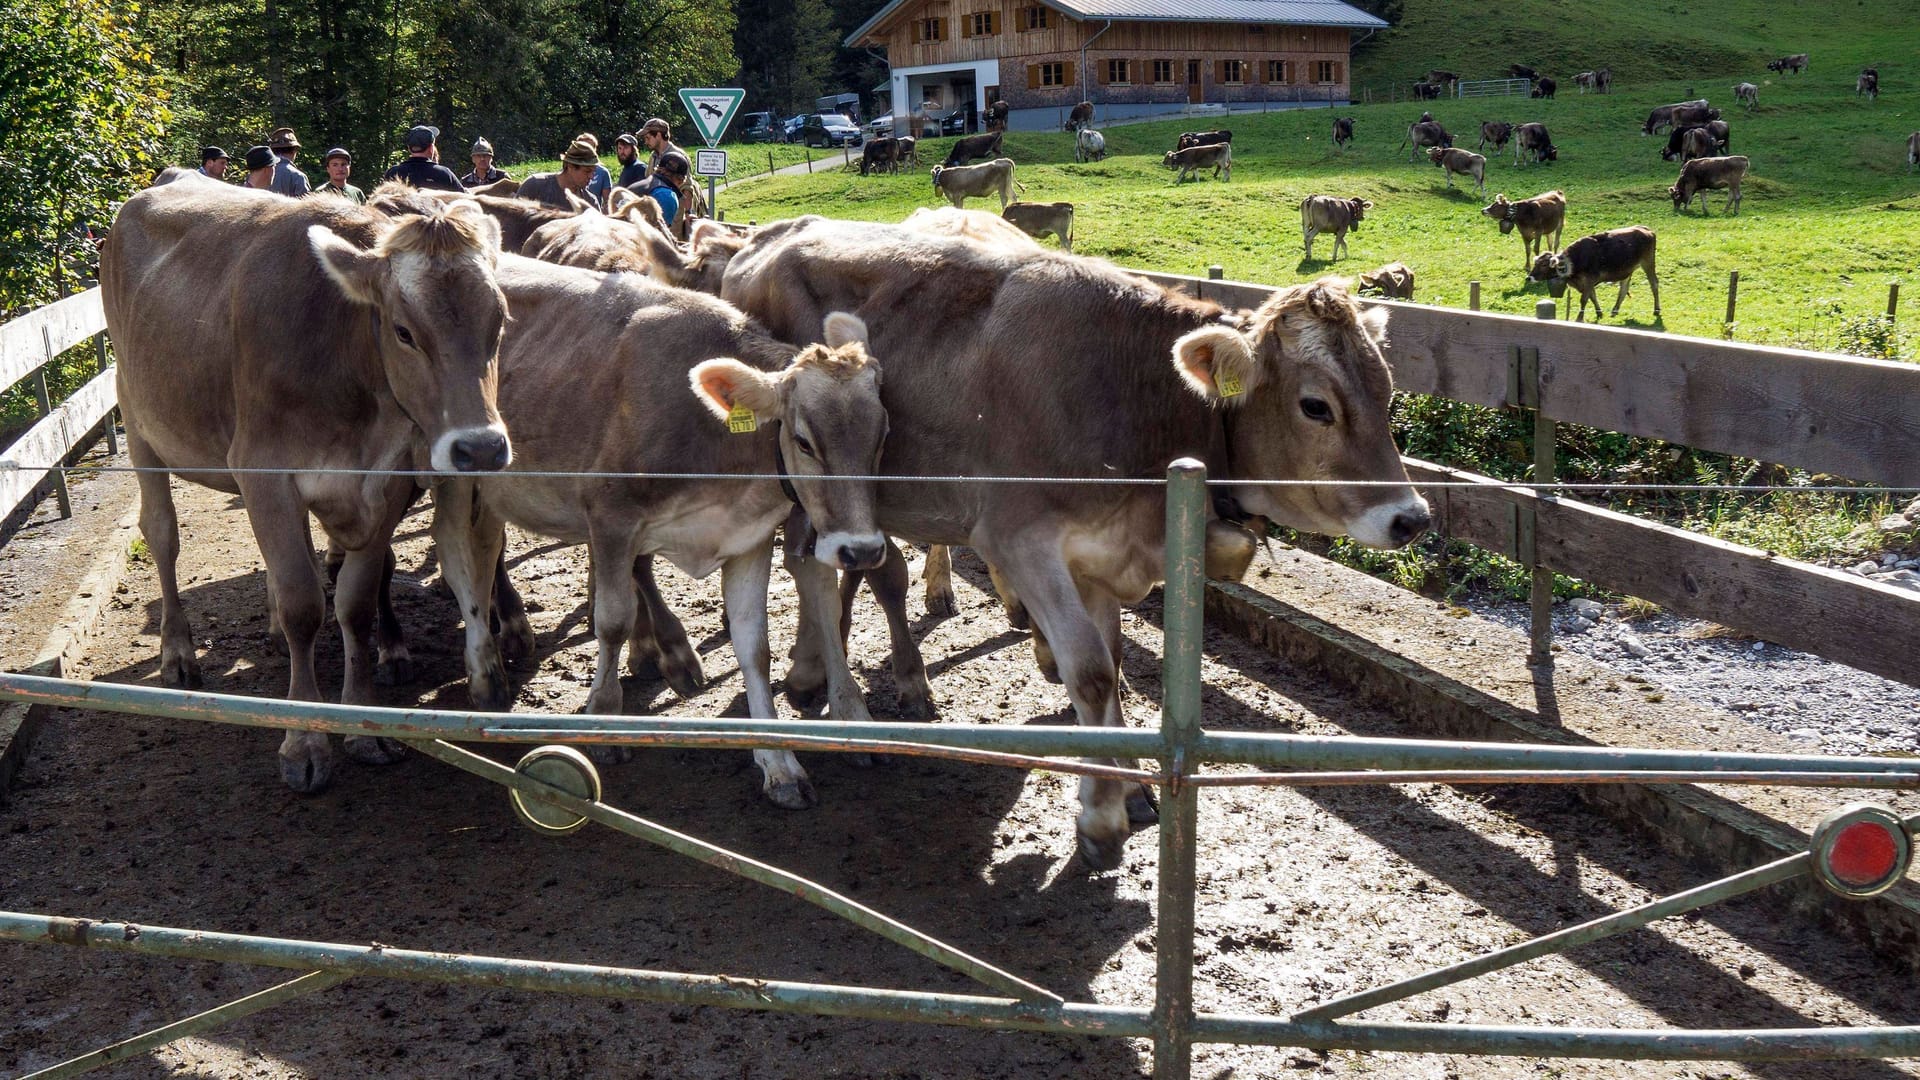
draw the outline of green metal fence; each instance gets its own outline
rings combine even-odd
[[[1904,877],[1919,820],[1862,804],[1839,809],[1814,830],[1810,851],[1490,954],[1279,1017],[1197,1012],[1193,1004],[1195,869],[1199,788],[1232,784],[1315,786],[1408,783],[1741,783],[1909,790],[1920,787],[1916,763],[1900,760],[1207,732],[1200,714],[1206,477],[1199,463],[1183,459],[1168,471],[1163,710],[1159,730],[706,718],[513,715],[347,707],[0,674],[0,701],[403,739],[433,758],[508,787],[514,807],[534,826],[558,834],[594,822],[791,894],[977,981],[988,993],[976,996],[595,966],[284,939],[17,912],[0,912],[0,939],[289,968],[306,974],[282,984],[30,1075],[75,1076],[354,977],[372,976],[781,1012],[1153,1040],[1155,1077],[1188,1078],[1193,1044],[1209,1042],[1379,1051],[1680,1060],[1866,1058],[1920,1055],[1920,1027],[1723,1030],[1619,1030],[1347,1021],[1353,1013],[1625,931],[1777,882],[1809,875],[1840,896],[1871,897]],[[565,747],[577,743],[647,747],[760,747],[938,756],[979,763],[1139,780],[1161,788],[1155,995],[1152,1009],[1073,1002],[814,882],[628,813],[603,801],[593,765]],[[462,748],[456,742],[535,744],[514,768]],[[1073,761],[1073,757],[1151,759],[1152,768],[1127,768]],[[1270,771],[1204,774],[1211,763],[1251,764]]]

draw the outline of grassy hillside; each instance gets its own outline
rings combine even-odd
[[[1570,200],[1566,243],[1589,232],[1640,223],[1658,231],[1664,319],[1655,321],[1643,280],[1635,285],[1618,321],[1682,334],[1721,337],[1728,271],[1741,271],[1737,338],[1833,349],[1847,340],[1842,318],[1884,311],[1888,281],[1913,275],[1920,255],[1920,179],[1906,170],[1904,140],[1920,123],[1920,64],[1910,75],[1887,63],[1877,104],[1853,97],[1852,76],[1814,48],[1813,73],[1781,79],[1762,70],[1745,76],[1762,85],[1760,110],[1750,116],[1732,105],[1732,76],[1639,83],[1623,78],[1615,95],[1432,103],[1432,111],[1468,149],[1476,144],[1479,119],[1545,122],[1562,151],[1558,163],[1516,168],[1510,156],[1488,161],[1487,198],[1445,187],[1439,170],[1395,148],[1419,110],[1406,104],[1353,107],[1358,141],[1343,153],[1329,147],[1326,109],[1234,116],[1235,170],[1230,184],[1205,180],[1176,186],[1158,159],[1189,120],[1110,128],[1108,161],[1073,164],[1069,135],[1011,133],[1005,143],[1032,200],[1072,200],[1078,207],[1076,250],[1142,268],[1194,274],[1221,263],[1231,278],[1281,284],[1403,260],[1417,271],[1420,301],[1465,307],[1469,281],[1480,280],[1485,309],[1527,314],[1545,290],[1525,284],[1518,236],[1503,236],[1478,212],[1495,191],[1519,198],[1558,187]],[[1648,108],[1699,93],[1726,109],[1734,151],[1754,161],[1740,217],[1723,218],[1714,194],[1712,215],[1674,212],[1665,191],[1680,169],[1658,156],[1666,141],[1637,133]],[[770,220],[806,213],[891,222],[936,201],[924,168],[896,177],[860,177],[848,171],[758,181],[734,189],[720,204],[731,220]],[[1340,263],[1329,263],[1330,239],[1317,240],[1312,261],[1302,257],[1297,204],[1312,193],[1364,196],[1377,204]],[[1920,285],[1904,285],[1902,325],[1920,320]],[[1511,2],[1543,21],[1562,17],[1565,8]],[[949,140],[936,140],[922,154],[936,163]],[[1661,9],[1676,24],[1701,20]]]

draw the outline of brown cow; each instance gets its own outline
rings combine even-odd
[[[1232,147],[1229,141],[1215,144],[1191,146],[1185,149],[1167,152],[1163,159],[1164,166],[1172,170],[1177,170],[1176,183],[1184,182],[1197,171],[1212,167],[1214,179],[1221,179],[1224,170],[1224,180],[1231,182]]]
[[[1035,238],[1050,234],[1058,240],[1063,250],[1071,251],[1074,204],[1066,201],[1046,202],[1021,202],[1013,202],[1003,209],[1002,217],[1019,228],[1024,233]]]
[[[1785,74],[1792,73],[1796,74],[1805,70],[1808,66],[1809,54],[1801,53],[1784,57],[1768,62],[1767,66],[1768,70],[1778,73]]]
[[[1573,80],[1578,92],[1583,94],[1597,89],[1598,83],[1598,76],[1595,71],[1590,70],[1577,73]]]
[[[1411,95],[1414,99],[1423,100],[1435,100],[1441,96],[1443,89],[1441,85],[1423,81],[1411,83]]]
[[[1907,144],[1907,152],[1910,172],[1914,171],[1916,167],[1920,167],[1920,131],[1914,131],[1909,137]]]
[[[1449,86],[1456,83],[1460,80],[1460,76],[1456,73],[1440,69],[1431,69],[1425,75],[1423,79],[1427,82],[1440,85]]]
[[[894,138],[898,148],[896,156],[896,168],[900,165],[908,165],[917,166],[921,163],[917,153],[917,138],[913,136],[898,136]]]
[[[1344,148],[1353,141],[1354,133],[1354,117],[1339,117],[1332,120],[1332,143],[1338,148]]]
[[[1741,198],[1741,186],[1749,167],[1748,156],[1735,156],[1698,158],[1685,163],[1677,182],[1668,189],[1676,212],[1691,205],[1696,194],[1700,196],[1703,216],[1707,214],[1707,200],[1703,192],[1725,188],[1728,192],[1724,209],[1728,214],[1738,214]]]
[[[1415,273],[1402,262],[1392,262],[1374,270],[1360,273],[1357,280],[1357,292],[1376,292],[1385,297],[1411,301],[1414,297]]]
[[[1523,241],[1523,267],[1532,266],[1536,246],[1544,246],[1550,250],[1559,246],[1567,202],[1561,191],[1555,190],[1521,201],[1509,201],[1504,193],[1496,195],[1492,203],[1483,209],[1482,214],[1497,221],[1502,235],[1517,229]],[[1550,245],[1545,239],[1551,233]]]
[[[996,100],[989,104],[985,114],[986,128],[988,132],[1007,130],[1010,113],[1010,104],[1004,100]]]
[[[1478,149],[1484,150],[1491,143],[1497,154],[1503,149],[1512,136],[1515,125],[1508,122],[1483,122],[1480,127],[1481,135]]]
[[[1511,64],[1508,70],[1509,77],[1516,79],[1524,79],[1532,81],[1538,78],[1536,70],[1528,66],[1519,64]]]
[[[1091,122],[1094,114],[1094,105],[1089,101],[1081,101],[1072,108],[1064,125],[1064,130],[1071,132],[1077,131],[1080,127]]]
[[[1453,138],[1440,123],[1426,118],[1428,114],[1423,114],[1423,119],[1409,126],[1406,137],[1401,145],[1413,144],[1409,161],[1416,161],[1423,151],[1436,147],[1444,147],[1449,148],[1453,146]]]
[[[887,362],[882,394],[892,426],[881,467],[888,476],[1163,476],[1169,461],[1186,454],[1209,461],[1222,504],[1298,528],[1352,536],[1365,545],[1400,547],[1430,524],[1428,505],[1409,486],[1388,426],[1392,376],[1379,352],[1385,310],[1362,311],[1336,280],[1283,288],[1257,311],[1232,312],[1180,295],[1102,262],[1057,251],[1002,251],[865,223],[804,218],[765,227],[729,266],[724,294],[784,337],[814,338],[827,311],[852,309],[872,326],[874,352]],[[1124,726],[1118,669],[1121,606],[1143,598],[1163,574],[1165,498],[1159,487],[906,483],[878,484],[878,523],[888,534],[919,542],[973,545],[1009,582],[1050,645],[1081,724]],[[1155,819],[1146,790],[1135,783],[1090,779],[1080,785],[1079,850],[1090,867],[1108,870],[1121,864],[1130,823]],[[1334,481],[1323,486],[1233,486],[1233,481],[1286,478]],[[1100,319],[1062,320],[1060,312],[1092,312]],[[1022,430],[1047,432],[1045,439],[1007,438]],[[1338,484],[1338,480],[1390,481],[1380,486]]]
[[[520,253],[534,231],[545,224],[574,216],[587,208],[586,202],[575,199],[568,208],[559,208],[524,198],[480,195],[415,188],[401,181],[390,181],[378,185],[369,195],[368,205],[390,216],[396,211],[402,214],[410,213],[402,207],[422,197],[445,204],[464,198],[474,201],[499,225],[501,250]]]
[[[934,191],[948,198],[955,207],[961,207],[968,197],[983,197],[998,193],[1003,208],[1014,199],[1015,188],[1024,193],[1024,187],[1014,177],[1015,164],[1011,159],[1002,157],[981,165],[952,167],[936,166],[930,171]]]
[[[1529,96],[1536,99],[1553,99],[1558,85],[1554,79],[1542,76],[1536,80]]]
[[[1878,78],[1877,71],[1870,69],[1858,75],[1856,83],[1856,96],[1866,96],[1871,100],[1877,100],[1878,92]]]
[[[1676,113],[1696,106],[1705,109],[1708,105],[1707,99],[1697,99],[1693,101],[1672,104],[1658,107],[1652,110],[1643,125],[1642,135],[1653,135],[1663,128],[1674,126]],[[1702,123],[1718,117],[1708,117],[1695,122]]]
[[[288,697],[320,701],[313,646],[327,607],[314,557],[309,515],[345,553],[333,598],[346,659],[341,701],[373,705],[375,678],[402,678],[409,665],[396,625],[380,618],[374,640],[393,531],[415,496],[410,476],[298,474],[254,470],[323,469],[494,471],[511,459],[507,431],[495,407],[496,352],[507,312],[495,276],[500,228],[472,202],[431,203],[423,214],[390,221],[371,209],[332,199],[289,200],[173,170],[125,203],[103,248],[100,278],[130,456],[143,469],[174,469],[185,479],[241,496],[266,566],[270,631],[285,640],[290,656]],[[202,678],[177,584],[179,542],[167,471],[141,472],[141,528],[161,582],[161,678],[170,685],[197,686]],[[336,760],[325,733],[289,732],[280,746],[280,773],[292,789],[315,792],[330,782]],[[346,751],[365,762],[397,761],[400,745],[371,737],[348,737]]]
[[[1717,149],[1716,141],[1705,127],[1687,128],[1683,138],[1680,156],[1681,163],[1698,158],[1713,156]]]
[[[1730,147],[1730,125],[1725,120],[1715,120],[1702,125],[1676,126],[1672,131],[1666,148],[1662,153],[1663,160],[1681,160],[1687,138],[1692,131],[1704,131],[1709,137],[1707,143],[1709,154],[1704,156],[1726,153]]]
[[[997,131],[988,133],[958,138],[942,165],[950,168],[983,159],[991,159],[1000,156],[1004,132]]]
[[[1582,322],[1587,304],[1592,303],[1599,319],[1600,303],[1593,293],[1598,284],[1618,282],[1620,287],[1612,313],[1616,317],[1628,291],[1632,274],[1637,269],[1644,271],[1654,298],[1654,318],[1660,318],[1659,290],[1655,258],[1657,242],[1655,232],[1643,226],[1631,226],[1588,236],[1574,242],[1563,252],[1547,252],[1537,258],[1529,275],[1530,280],[1548,283],[1551,294],[1558,299],[1570,286],[1582,297],[1577,319]]]
[[[1461,149],[1436,147],[1429,150],[1429,159],[1445,173],[1446,185],[1452,188],[1452,175],[1459,174],[1474,178],[1480,194],[1484,195],[1484,183],[1486,159],[1482,155]]]
[[[1011,246],[1016,249],[1037,250],[1041,247],[1030,235],[1006,219],[988,212],[950,207],[923,208],[915,209],[901,224],[902,228],[928,234],[959,238],[978,244]],[[1008,206],[1026,205],[1015,202]]]
[[[1515,164],[1519,166],[1523,155],[1529,156],[1534,164],[1557,160],[1558,152],[1545,125],[1536,122],[1522,124],[1516,129],[1515,150]]]
[[[1676,105],[1671,115],[1671,122],[1675,127],[1703,126],[1711,122],[1720,120],[1722,115],[1720,110],[1712,108],[1703,101]]]
[[[1331,232],[1336,238],[1330,261],[1337,260],[1346,247],[1345,236],[1348,231],[1356,231],[1366,211],[1373,208],[1372,202],[1358,198],[1340,198],[1322,195],[1311,195],[1301,202],[1301,213],[1305,258],[1310,259],[1314,239],[1320,232]]]
[[[1757,109],[1759,104],[1759,87],[1755,84],[1748,82],[1743,82],[1736,85],[1733,90],[1736,101],[1750,111]]]
[[[859,175],[864,176],[881,171],[898,173],[900,145],[897,139],[887,137],[879,137],[869,140],[863,148],[859,166]]]
[[[1184,150],[1192,147],[1232,143],[1232,131],[1225,129],[1203,132],[1185,132],[1178,135],[1175,150]]]
[[[656,202],[616,187],[611,194],[620,209],[615,214],[583,213],[544,224],[534,231],[523,247],[523,254],[544,261],[606,272],[648,273],[652,266],[649,241],[642,231],[655,232],[663,241],[668,239],[663,216]]]
[[[887,429],[878,369],[865,350],[865,326],[849,315],[828,315],[823,334],[828,344],[800,350],[771,338],[755,323],[717,298],[622,276],[557,267],[508,256],[498,277],[514,316],[500,345],[500,408],[508,423],[527,431],[511,470],[483,481],[462,477],[436,480],[434,533],[440,566],[464,613],[470,697],[497,706],[512,700],[490,625],[490,586],[509,525],[590,548],[592,629],[599,651],[586,711],[606,716],[623,712],[618,662],[624,645],[636,667],[656,648],[655,629],[664,620],[685,637],[643,567],[659,555],[696,579],[721,569],[728,627],[746,684],[749,716],[776,718],[769,680],[766,601],[773,537],[794,506],[774,475],[784,475],[817,540],[811,550],[822,566],[855,569],[880,563],[886,540],[874,527],[872,484],[822,483],[822,473],[873,473]],[[766,796],[780,806],[799,810],[817,801],[804,771],[788,751],[756,751]],[[732,482],[523,475],[615,473],[742,473],[761,477]],[[857,684],[843,677],[830,693],[841,719],[867,718]],[[832,572],[795,578],[801,590],[816,590],[829,618],[838,613]]]

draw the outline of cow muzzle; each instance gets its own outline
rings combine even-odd
[[[884,533],[865,533],[828,532],[819,535],[814,545],[814,558],[843,571],[869,570],[879,567],[886,557],[888,543]]]
[[[511,446],[506,430],[497,424],[484,427],[459,429],[444,433],[436,440],[431,453],[432,467],[439,472],[494,472],[506,468],[511,462]]]

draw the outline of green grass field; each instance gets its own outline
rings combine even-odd
[[[1906,170],[1904,138],[1920,124],[1920,89],[1887,71],[1879,103],[1854,98],[1851,71],[1816,62],[1813,75],[1760,78],[1762,107],[1750,116],[1732,104],[1733,77],[1619,86],[1614,95],[1431,103],[1431,110],[1467,149],[1474,149],[1480,119],[1545,122],[1562,153],[1554,164],[1515,167],[1510,156],[1489,159],[1485,201],[1469,189],[1447,190],[1440,170],[1395,148],[1420,106],[1379,104],[1339,110],[1356,118],[1357,140],[1343,153],[1330,147],[1327,109],[1235,115],[1233,181],[1199,180],[1176,186],[1159,157],[1191,119],[1122,126],[1105,131],[1111,155],[1104,162],[1076,165],[1066,133],[1012,133],[1005,141],[1029,200],[1070,200],[1077,205],[1075,250],[1133,267],[1198,275],[1217,262],[1234,278],[1281,285],[1330,273],[1352,274],[1397,259],[1415,268],[1420,302],[1465,307],[1469,281],[1480,280],[1486,310],[1529,314],[1544,289],[1525,285],[1518,235],[1503,236],[1479,211],[1496,191],[1518,199],[1558,187],[1569,199],[1567,242],[1590,232],[1641,223],[1658,231],[1664,320],[1656,322],[1642,280],[1621,310],[1620,323],[1699,336],[1722,336],[1728,271],[1741,272],[1736,338],[1832,349],[1841,343],[1841,318],[1884,312],[1888,282],[1912,275],[1920,252],[1920,180]],[[1638,129],[1650,107],[1703,95],[1726,111],[1734,151],[1754,161],[1739,217],[1723,218],[1716,193],[1710,215],[1674,212],[1666,192],[1680,166],[1659,159],[1666,137],[1642,137]],[[729,220],[768,221],[807,213],[892,222],[936,201],[924,164],[918,172],[866,179],[844,169],[803,177],[779,177],[738,186],[719,201]],[[1303,259],[1297,204],[1314,193],[1365,197],[1376,204],[1340,262],[1330,262],[1331,240],[1317,239],[1312,260]],[[931,140],[921,153],[926,165],[939,161],[952,140]],[[1905,288],[1902,321],[1915,319],[1920,287]],[[998,210],[991,199],[971,206]]]

